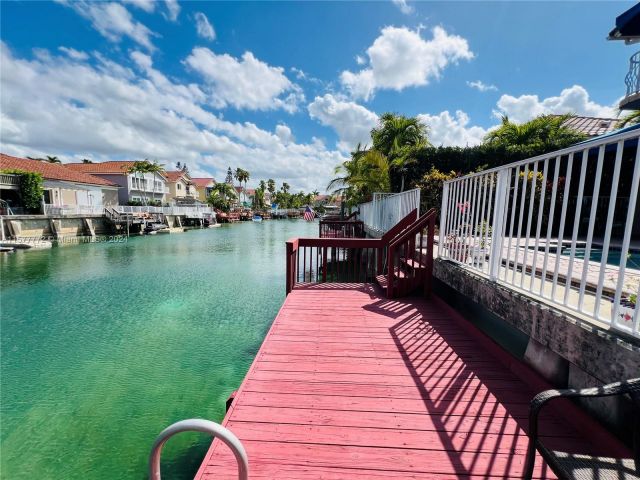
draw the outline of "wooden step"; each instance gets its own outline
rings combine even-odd
[[[422,269],[426,269],[426,259],[422,262],[418,260],[410,258],[400,258],[400,262],[408,268],[417,270]]]

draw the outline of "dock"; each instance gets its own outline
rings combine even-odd
[[[437,297],[412,296],[388,299],[379,287],[371,284],[324,283],[296,285],[287,297],[233,401],[223,423],[241,439],[249,457],[250,478],[281,479],[384,479],[395,478],[449,479],[521,478],[526,456],[529,403],[534,395],[545,388],[545,383]],[[542,419],[541,430],[548,445],[569,452],[592,453],[617,455],[619,443],[593,433],[587,417],[581,418],[579,409],[565,409],[561,420],[550,407]],[[234,457],[223,443],[214,440],[197,474],[197,480],[238,478]],[[534,478],[556,478],[538,457]],[[583,438],[590,438],[596,449]]]

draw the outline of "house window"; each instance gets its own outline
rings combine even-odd
[[[177,185],[177,190],[181,190],[182,188],[181,184],[179,182]]]

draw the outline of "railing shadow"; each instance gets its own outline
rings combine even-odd
[[[388,329],[423,400],[426,413],[437,433],[442,449],[446,451],[451,464],[459,476],[474,475],[487,475],[511,478],[521,478],[526,453],[529,403],[534,394],[493,356],[477,344],[471,336],[464,332],[433,304],[426,301],[381,299],[364,308],[399,321]],[[576,440],[567,429],[548,414],[543,420],[543,429],[549,437],[544,441],[554,448],[574,453],[591,453],[588,444]],[[536,474],[542,478],[555,478],[542,460],[538,460]]]

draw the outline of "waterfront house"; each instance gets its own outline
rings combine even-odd
[[[576,116],[578,115],[569,117],[564,123],[564,125],[591,138],[614,131],[619,120],[615,118],[594,117],[584,116]]]
[[[191,180],[196,192],[196,199],[202,202],[206,202],[207,197],[208,198],[216,184],[216,180],[212,178],[200,177],[192,177]]]
[[[44,190],[43,203],[48,206],[63,207],[88,207],[99,210],[104,206],[118,205],[119,186],[113,181],[69,168],[69,164],[51,163],[47,161],[21,158],[0,153],[0,171],[3,172],[16,170],[40,173],[44,179],[43,186]],[[20,213],[22,209],[19,193],[19,175],[3,173],[0,177],[0,199],[5,200],[14,213]]]
[[[167,201],[174,204],[195,204],[198,197],[198,193],[190,175],[186,170],[177,170],[175,171],[166,171],[167,184],[168,188]]]
[[[118,197],[119,204],[124,205],[132,203],[146,204],[157,203],[165,203],[167,193],[166,176],[162,173],[133,173],[129,171],[135,162],[133,161],[108,161],[97,163],[75,163],[65,164],[68,168],[102,178],[120,186]]]

